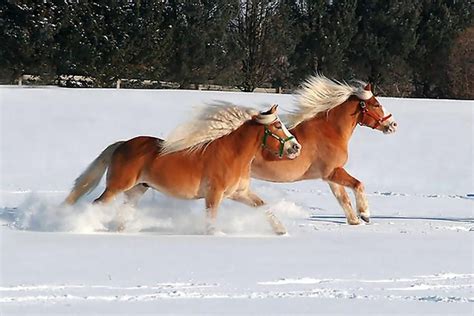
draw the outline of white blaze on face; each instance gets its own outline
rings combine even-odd
[[[283,152],[289,159],[293,159],[299,156],[301,146],[298,142],[289,131],[286,126],[282,123],[280,119],[276,113],[269,114],[261,114],[257,117],[256,121],[261,124],[265,125],[269,125],[278,121],[281,125],[281,130],[285,136],[282,138],[287,139],[293,137],[291,140],[285,142],[283,148]]]
[[[296,139],[288,130],[286,126],[282,123],[281,122],[282,130],[286,136],[286,138],[293,137],[290,141],[285,142],[284,147],[284,152],[288,153],[288,157],[289,159],[293,159],[299,156],[301,146]]]
[[[397,124],[394,119],[392,114],[392,116],[386,120],[383,124],[384,128],[384,131],[382,131],[386,134],[394,133],[395,132],[397,128]],[[389,115],[391,115],[391,113],[386,110],[382,105],[381,108],[383,112],[383,117],[385,117]]]

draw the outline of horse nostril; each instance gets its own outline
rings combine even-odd
[[[397,123],[396,122],[392,122],[392,126],[395,127],[397,127]]]
[[[298,151],[299,151],[301,147],[299,144],[295,144],[292,146],[293,150]]]

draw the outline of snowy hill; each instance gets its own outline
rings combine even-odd
[[[293,97],[288,95],[193,91],[69,89],[0,87],[0,220],[1,224],[0,307],[1,314],[30,313],[174,313],[214,313],[263,314],[330,313],[471,314],[473,306],[473,247],[474,213],[473,143],[474,101],[463,101],[380,98],[381,103],[393,114],[399,125],[398,133],[389,135],[358,126],[352,140],[348,171],[365,184],[373,218],[370,225],[347,226],[341,209],[326,184],[320,181],[307,181],[290,184],[277,184],[254,180],[251,185],[289,229],[289,236],[273,236],[261,212],[229,201],[223,203],[218,216],[218,223],[227,236],[203,236],[204,210],[203,201],[179,201],[148,191],[137,210],[130,210],[127,229],[123,234],[112,231],[116,207],[93,207],[88,203],[104,189],[102,184],[74,209],[58,207],[77,176],[100,151],[114,141],[140,135],[166,136],[172,128],[188,119],[195,106],[217,100],[230,101],[241,105],[259,107],[278,102],[282,111],[292,109]]]

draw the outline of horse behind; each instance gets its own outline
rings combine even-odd
[[[197,199],[204,198],[207,215],[207,233],[211,234],[215,232],[215,222],[219,205],[225,197],[256,207],[264,203],[249,190],[251,162],[260,149],[264,148],[263,159],[278,161],[297,158],[301,147],[297,141],[288,131],[278,117],[276,104],[265,112],[259,112],[253,109],[236,107],[229,104],[219,106],[208,106],[197,119],[176,129],[166,141],[153,137],[142,136],[109,145],[76,180],[73,189],[65,200],[66,204],[73,204],[82,196],[96,187],[107,169],[107,174],[105,191],[93,203],[106,203],[114,199],[117,194],[124,192],[126,203],[136,204],[140,198],[148,189],[152,188],[172,197],[183,199]],[[283,234],[286,230],[273,214],[268,213],[267,217],[276,233]]]
[[[296,137],[302,146],[301,155],[293,160],[284,161],[277,165],[271,161],[266,160],[258,153],[252,165],[252,177],[274,182],[291,182],[310,179],[322,179],[328,183],[332,192],[343,209],[349,224],[356,225],[360,223],[359,217],[367,223],[370,219],[370,211],[362,182],[350,175],[344,168],[348,158],[348,144],[357,125],[362,125],[387,134],[394,133],[397,128],[397,124],[372,93],[370,84],[359,82],[350,85],[333,81],[321,75],[317,75],[307,80],[297,95],[297,109],[288,117],[290,132]],[[354,192],[358,214],[355,214],[345,187],[350,188]]]

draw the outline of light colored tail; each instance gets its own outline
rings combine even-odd
[[[102,152],[87,168],[75,181],[74,185],[70,193],[63,203],[71,205],[76,203],[79,198],[93,190],[99,183],[101,179],[108,167],[111,161],[112,156],[115,151],[125,141],[120,141],[110,145],[105,149]]]

